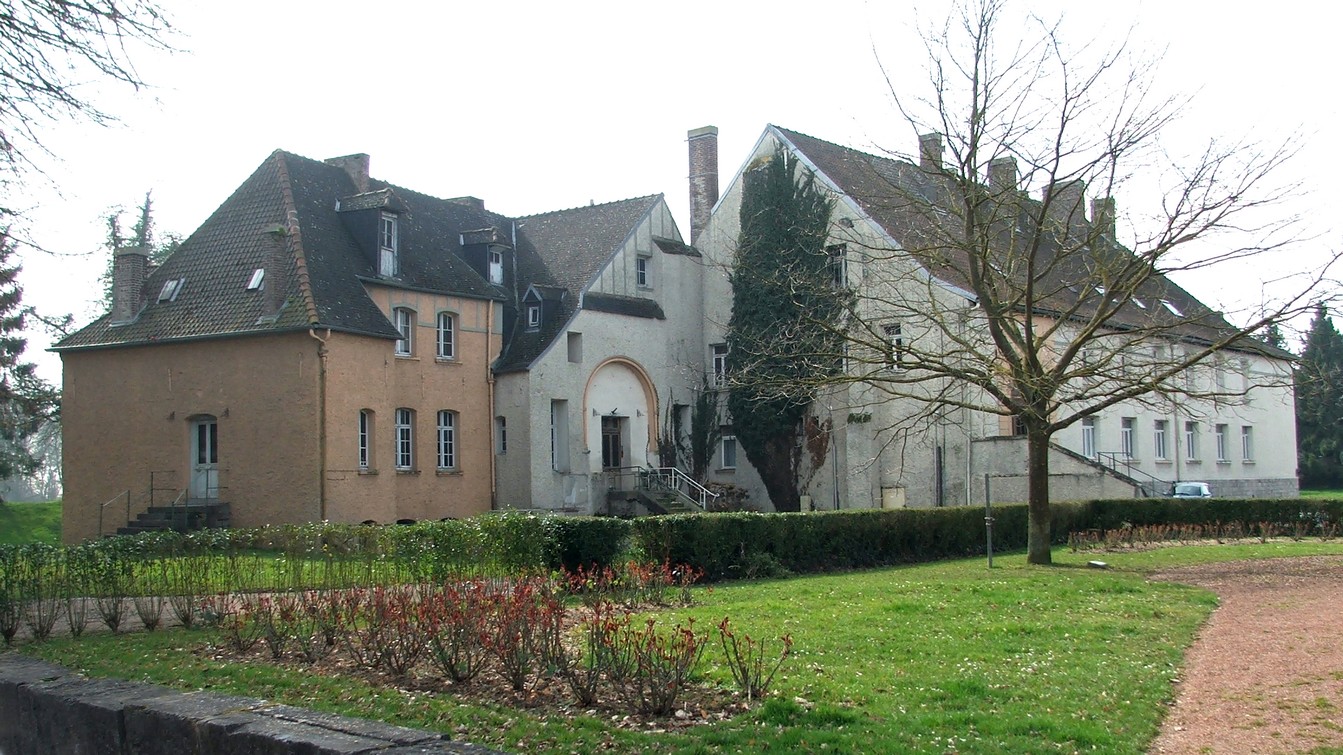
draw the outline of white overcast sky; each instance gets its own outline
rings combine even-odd
[[[675,2],[464,3],[237,0],[218,4],[163,0],[181,34],[172,41],[181,52],[136,54],[139,73],[155,88],[139,93],[101,84],[95,100],[122,120],[111,128],[73,122],[42,127],[41,137],[60,160],[43,162],[49,179],[30,178],[20,202],[29,234],[52,253],[24,253],[26,300],[48,314],[71,312],[82,324],[100,313],[98,275],[105,265],[103,217],[111,206],[133,207],[152,189],[158,231],[189,234],[277,147],[317,159],[367,151],[374,176],[436,196],[480,196],[490,210],[518,215],[664,192],[683,234],[688,237],[686,130],[707,124],[719,127],[722,183],[734,173],[768,122],[866,150],[914,151],[916,135],[898,118],[876,62],[878,54],[901,91],[924,91],[918,19],[945,18],[948,3],[850,0],[753,2],[690,0]],[[1302,141],[1289,177],[1302,179],[1308,192],[1287,209],[1310,220],[1316,240],[1274,261],[1272,274],[1299,268],[1340,243],[1333,219],[1342,205],[1340,139],[1334,11],[1326,3],[1150,2],[1069,3],[1058,0],[1018,0],[1011,10],[1060,17],[1068,41],[1113,44],[1128,34],[1132,45],[1161,56],[1160,83],[1196,97],[1173,135],[1192,144],[1216,136]],[[1214,307],[1235,296],[1254,297],[1259,282],[1243,275],[1231,282],[1180,281]],[[59,360],[41,358],[44,375],[59,380]],[[45,335],[32,335],[31,356],[50,344]]]

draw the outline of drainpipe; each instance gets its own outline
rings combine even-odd
[[[310,336],[318,342],[319,370],[318,393],[319,451],[319,521],[327,521],[327,508],[326,473],[327,455],[326,383],[329,352],[326,345],[332,331],[327,328],[325,337],[318,336],[315,327],[308,330]]]
[[[491,510],[495,510],[497,506],[497,461],[495,449],[497,441],[493,419],[493,410],[495,406],[495,397],[494,390],[495,384],[490,357],[491,330],[494,322],[494,307],[495,303],[492,299],[487,302],[487,322],[485,332],[484,364],[487,389],[487,420],[489,443],[488,453],[489,463],[490,497]]]

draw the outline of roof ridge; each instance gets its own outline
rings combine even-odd
[[[291,181],[286,160],[287,155],[281,150],[276,150],[274,157],[279,178],[286,227],[290,250],[295,260],[296,276],[301,297],[310,323],[315,325],[320,321],[311,288],[310,278],[303,249],[301,225],[291,186]]]
[[[602,208],[620,204],[639,202],[650,202],[663,197],[663,192],[646,195],[586,205],[577,206],[519,216],[516,218],[519,220],[582,210]]]

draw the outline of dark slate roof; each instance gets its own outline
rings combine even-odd
[[[665,314],[656,300],[608,294],[589,292],[584,298],[583,305],[584,309],[642,318],[662,320],[666,319]]]
[[[519,320],[507,350],[499,362],[498,370],[502,372],[525,370],[539,357],[573,317],[579,302],[587,288],[611,260],[629,236],[662,199],[661,194],[528,216],[518,219],[516,259],[519,291],[531,285],[539,290],[550,287],[566,290],[568,294],[557,306],[553,315],[544,319],[540,329],[529,331],[525,328],[525,311],[518,311]]]
[[[398,334],[366,292],[364,281],[466,297],[504,299],[504,292],[486,282],[456,255],[462,230],[511,223],[502,216],[374,181],[369,191],[360,193],[342,168],[277,150],[148,278],[144,292],[149,301],[134,321],[113,327],[106,315],[54,345],[56,351],[255,334],[316,327],[394,339]],[[395,279],[380,279],[342,221],[337,202],[346,210],[385,208],[399,212],[398,249],[400,268]],[[264,267],[268,256],[265,229],[284,224],[290,228],[287,301],[278,318],[262,319],[265,293],[245,290],[253,270]],[[157,296],[165,281],[184,277],[184,288],[174,301],[158,303]]]
[[[698,250],[691,246],[679,241],[658,236],[653,236],[652,240],[662,252],[668,254],[698,257],[702,256]]]
[[[914,255],[933,276],[968,293],[974,290],[967,275],[972,261],[964,250],[944,241],[956,235],[956,212],[939,212],[952,193],[942,177],[907,161],[872,155],[777,126],[769,127],[790,144],[899,244]],[[1208,344],[1225,340],[1235,329],[1218,313],[1163,275],[1146,280],[1136,297],[1145,307],[1129,301],[1123,303],[1106,322],[1117,329],[1156,326],[1168,330],[1172,336]],[[1037,288],[1048,293],[1037,301],[1037,310],[1081,317],[1096,311],[1102,296],[1088,285],[1079,285],[1090,279],[1080,255],[1062,255],[1058,235],[1046,233],[1040,251],[1050,278]],[[1252,338],[1240,338],[1231,347],[1281,358],[1292,358],[1289,353]],[[1018,228],[1027,227],[1040,212],[1040,203],[1019,194]],[[1090,248],[1091,255],[1122,261],[1133,260],[1131,252],[1111,240],[1103,247]],[[1015,267],[1004,257],[994,269],[1007,270]],[[1172,314],[1161,302],[1170,301],[1183,315]]]

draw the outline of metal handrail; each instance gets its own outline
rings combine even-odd
[[[1121,471],[1121,466],[1124,474],[1139,481],[1140,485],[1145,489],[1151,484],[1151,496],[1159,495],[1163,488],[1168,487],[1170,483],[1133,466],[1131,455],[1121,452],[1097,452],[1095,458],[1097,462],[1117,472]]]
[[[709,490],[677,467],[663,467],[650,469],[647,476],[652,479],[666,479],[665,487],[677,493],[704,511],[708,510],[709,501],[716,499],[720,495]]]
[[[103,529],[104,521],[104,510],[111,504],[124,497],[126,501],[127,521],[129,521],[130,499],[130,490],[128,489],[115,495],[110,499],[99,506],[99,530],[98,534],[100,538],[104,533]]]

